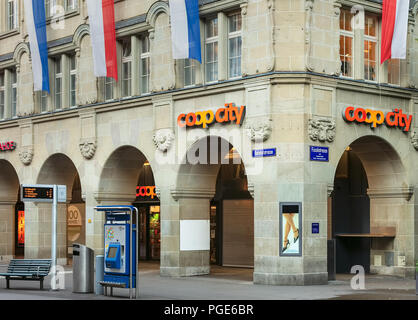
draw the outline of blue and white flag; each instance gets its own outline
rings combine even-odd
[[[173,54],[173,59],[193,59],[198,60],[201,64],[201,51],[200,30],[199,9],[198,0],[169,0],[171,21],[172,42]]]
[[[28,33],[31,53],[33,77],[34,79],[34,91],[45,91],[50,92],[48,65],[48,55],[46,29],[46,20],[44,0],[25,0],[24,4],[26,24]]]

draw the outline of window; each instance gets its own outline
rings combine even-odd
[[[352,27],[352,23],[353,15],[350,11],[346,10],[342,10],[340,17],[340,51],[341,71],[341,75],[347,77],[353,77],[353,43],[354,33]]]
[[[105,80],[105,88],[104,86],[105,92],[105,101],[109,101],[114,99],[114,86],[115,82],[113,78],[106,77]]]
[[[218,80],[218,18],[214,18],[207,21],[205,33],[206,37],[205,38],[205,60],[206,82],[213,82]]]
[[[4,73],[0,73],[0,120],[4,119],[5,117],[5,82]]]
[[[12,30],[18,27],[18,15],[17,4],[17,0],[7,0],[7,30]]]
[[[235,78],[241,76],[241,61],[242,41],[241,36],[242,22],[240,13],[236,13],[228,17],[228,54],[229,78]]]
[[[65,11],[67,12],[72,11],[77,9],[78,5],[78,1],[76,0],[66,0],[65,3]]]
[[[62,71],[61,60],[61,56],[54,58],[54,80],[55,78],[54,87],[55,105],[55,109],[57,110],[61,109],[62,103]]]
[[[364,53],[364,76],[366,80],[377,81],[377,56],[378,58],[377,51],[377,20],[375,16],[370,15],[366,14],[365,19],[365,30]]]
[[[46,18],[53,17],[57,12],[57,0],[45,0],[45,4]]]
[[[398,59],[389,59],[387,63],[388,69],[388,83],[400,86],[400,60]]]
[[[123,40],[122,45],[122,95],[123,97],[127,97],[131,96],[132,73],[132,57],[131,42],[130,38]]]
[[[196,61],[192,59],[185,59],[184,62],[184,86],[186,87],[195,85],[196,81]]]
[[[44,91],[40,91],[39,96],[39,101],[40,109],[41,113],[47,112],[48,110],[48,92]]]
[[[13,70],[11,73],[11,86],[12,90],[11,95],[11,116],[12,118],[17,116],[17,74],[16,70]]]
[[[147,36],[142,39],[141,59],[140,68],[140,72],[141,80],[140,82],[141,88],[140,92],[143,94],[145,93],[149,93],[149,89],[150,67],[150,48],[149,37]]]
[[[70,107],[74,107],[77,105],[76,100],[76,56],[74,55],[72,55],[69,57],[70,61]]]

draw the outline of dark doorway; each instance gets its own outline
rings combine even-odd
[[[351,267],[355,265],[360,265],[364,267],[366,273],[370,273],[370,238],[364,236],[370,233],[370,200],[367,194],[368,184],[366,172],[358,156],[348,147],[338,165],[334,182],[334,190],[332,196],[332,236],[336,241],[336,273],[350,273]]]

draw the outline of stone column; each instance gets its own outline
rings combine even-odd
[[[0,262],[5,263],[3,262],[8,261],[13,258],[14,254],[15,238],[15,208],[16,200],[6,200],[2,199],[0,202]]]
[[[192,276],[209,274],[210,270],[210,200],[214,197],[215,190],[202,190],[196,189],[184,190],[170,190],[164,187],[161,191],[161,210],[162,214],[161,219],[161,263],[160,270],[162,276]],[[194,235],[190,227],[194,225],[205,230]],[[201,244],[207,240],[207,246]],[[183,242],[182,243],[182,239],[187,239]],[[207,230],[204,228],[207,224]]]

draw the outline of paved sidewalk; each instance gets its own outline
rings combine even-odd
[[[328,285],[316,286],[275,286],[253,285],[252,280],[252,269],[246,269],[213,267],[211,275],[185,278],[168,278],[159,276],[159,265],[155,263],[140,263],[140,299],[147,300],[157,299],[162,300],[302,300],[336,299],[361,300],[418,300],[418,296],[415,295],[415,280],[409,280],[387,276],[367,275],[366,280],[366,289],[361,291],[351,290],[350,283],[352,275],[339,275],[337,281],[331,281]],[[4,278],[0,278],[0,300],[103,300],[118,300],[130,296],[127,289],[114,289],[114,297],[97,296],[93,294],[78,294],[72,293],[72,267],[68,265],[65,269],[66,290],[50,291],[49,277],[44,280],[45,290],[39,291],[39,282],[11,281],[11,289],[6,289],[6,282]]]

